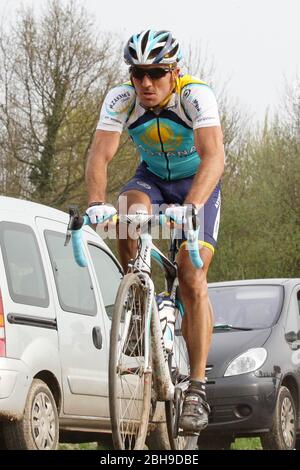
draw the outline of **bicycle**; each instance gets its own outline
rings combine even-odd
[[[188,385],[189,373],[188,357],[184,340],[180,332],[181,321],[184,311],[178,295],[178,282],[175,258],[178,248],[175,228],[171,228],[170,258],[166,257],[153,243],[149,228],[152,216],[137,212],[137,214],[122,216],[127,223],[134,223],[139,230],[138,251],[136,258],[129,264],[128,271],[121,282],[116,299],[111,329],[109,363],[109,399],[113,441],[115,449],[139,450],[144,448],[148,427],[149,418],[153,415],[157,401],[165,402],[166,424],[171,449],[196,449],[198,436],[179,436],[178,422],[185,392]],[[172,349],[167,351],[165,347],[155,296],[154,284],[151,278],[151,257],[164,269],[166,288],[170,295],[171,301],[176,305],[175,314],[175,332]],[[66,243],[71,239],[76,262],[83,267],[87,265],[84,254],[81,239],[82,226],[90,224],[88,216],[80,216],[76,209],[71,208]],[[192,213],[188,223],[187,240],[190,258],[195,267],[201,268],[203,264],[199,254],[198,241],[198,231],[196,225],[196,214]],[[161,216],[160,223],[165,223]]]

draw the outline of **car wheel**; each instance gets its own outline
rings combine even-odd
[[[59,425],[57,407],[55,401],[51,392],[47,385],[41,380],[34,379],[27,397],[23,418],[19,421],[3,423],[3,432],[6,445],[8,449],[41,450],[54,450],[58,448],[59,434]]]
[[[296,409],[293,398],[288,388],[281,386],[279,390],[274,413],[272,428],[268,433],[261,435],[261,443],[264,450],[291,450],[295,448],[296,438]]]
[[[231,444],[233,440],[231,437],[225,436],[219,436],[201,437],[201,434],[198,440],[198,449],[201,450],[229,450],[231,446]]]

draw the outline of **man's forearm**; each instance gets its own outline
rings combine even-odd
[[[88,204],[99,201],[104,202],[106,199],[107,175],[107,169],[108,165],[106,161],[98,160],[90,158],[92,159],[87,163],[86,174],[86,183],[88,194]]]
[[[209,156],[203,160],[194,178],[192,186],[190,190],[185,199],[185,203],[192,203],[196,205],[203,205],[207,201],[220,179],[223,173],[224,167],[224,159],[222,155],[214,158]]]
[[[85,177],[88,196],[88,203],[97,202],[106,202],[107,173],[107,168],[109,163],[117,151],[120,139],[120,132],[110,132],[99,130],[97,130],[94,137],[91,148],[89,157],[87,161]]]

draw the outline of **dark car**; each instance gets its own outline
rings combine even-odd
[[[300,316],[299,312],[300,290],[300,279],[271,279],[269,280],[248,280],[209,284],[209,296],[214,308],[214,333],[206,370],[207,380],[207,393],[211,408],[209,425],[199,438],[199,448],[229,448],[232,441],[237,437],[251,437],[260,436],[263,449],[292,449],[300,447]]]

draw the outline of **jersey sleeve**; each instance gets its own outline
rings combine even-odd
[[[210,87],[204,84],[193,83],[185,86],[182,91],[182,103],[186,112],[193,124],[193,129],[195,129],[203,127],[220,126],[220,121],[217,102],[214,94]]]
[[[101,109],[99,121],[97,125],[97,130],[117,131],[122,133],[131,110],[134,105],[135,99],[135,91],[132,86],[125,84],[111,89],[106,96]]]

